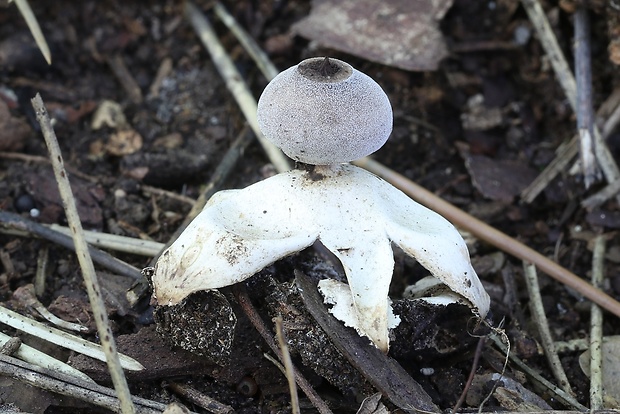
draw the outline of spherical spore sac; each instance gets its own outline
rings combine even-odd
[[[391,133],[393,121],[392,109],[387,95],[373,79],[344,62],[336,59],[319,57],[308,59],[280,73],[267,86],[259,99],[257,116],[259,125],[264,135],[290,157],[297,161],[309,164],[324,165],[343,163],[355,160],[373,153],[383,145]]]

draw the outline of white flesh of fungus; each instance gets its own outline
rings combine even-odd
[[[436,277],[469,301],[480,316],[484,318],[489,308],[489,298],[470,263],[466,245],[454,226],[438,214],[416,203],[400,191],[376,176],[352,165],[345,165],[316,168],[315,175],[299,169],[279,174],[241,190],[222,191],[214,195],[205,208],[158,261],[153,279],[156,299],[160,305],[174,305],[193,292],[223,287],[242,281],[279,259],[299,251],[319,240],[342,261],[350,289],[345,294],[353,304],[354,312],[344,319],[360,333],[369,337],[378,348],[387,351],[389,345],[388,330],[394,321],[389,308],[388,292],[394,265],[391,241],[413,257]],[[342,293],[328,287],[334,301],[346,300]],[[316,171],[323,175],[317,180]]]

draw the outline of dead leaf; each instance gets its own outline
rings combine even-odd
[[[603,338],[602,347],[602,367],[603,387],[606,404],[615,401],[615,406],[612,408],[619,408],[620,394],[620,336],[609,336]],[[589,377],[590,375],[590,349],[579,355],[579,364],[583,372]]]
[[[293,32],[307,38],[317,41],[325,46],[361,57],[376,62],[412,71],[425,71],[437,69],[439,63],[447,54],[447,49],[438,24],[452,4],[452,0],[421,0],[414,2],[407,0],[387,0],[379,2],[372,0],[313,0],[311,14],[291,27]]]
[[[163,147],[168,149],[172,149],[180,147],[183,143],[183,136],[179,133],[175,132],[158,138],[153,142],[153,147]]]
[[[472,179],[472,183],[480,192],[485,197],[494,200],[509,201],[520,194],[537,176],[537,172],[533,169],[521,162],[509,160],[498,160],[481,155],[471,153],[467,145],[462,143],[456,145],[460,153],[465,161],[465,165]]]
[[[133,154],[142,148],[143,140],[141,135],[136,131],[132,129],[127,129],[115,133],[111,135],[107,144],[106,147],[107,152],[116,156],[120,156]]]
[[[23,412],[35,414],[44,414],[51,405],[58,404],[59,398],[52,393],[26,384],[20,382],[14,379],[5,377],[0,379],[0,397],[3,405],[6,404],[14,408],[19,407],[19,410],[7,411],[10,413],[18,413],[24,410]]]
[[[177,402],[173,402],[167,406],[163,414],[189,414],[190,412],[187,408],[181,405]]]
[[[108,100],[105,100],[100,103],[93,116],[91,123],[91,127],[93,130],[97,130],[105,126],[112,128],[125,128],[128,124],[121,105],[116,102]]]
[[[484,399],[493,388],[496,387],[494,395],[502,407],[509,409],[530,411],[535,410],[551,410],[551,408],[544,399],[528,389],[514,379],[502,376],[498,373],[476,375],[474,378],[466,399],[467,403],[472,406],[479,406]]]
[[[24,177],[24,181],[26,185],[26,190],[33,198],[41,213],[39,217],[40,221],[46,223],[58,223],[64,215],[64,210],[62,206],[62,202],[54,176],[50,167],[45,166],[33,172],[27,173]],[[95,197],[97,185],[87,182],[79,177],[75,176],[71,176],[71,186],[76,202],[79,216],[85,227],[93,229],[101,229],[103,224],[103,214],[98,197]]]
[[[364,399],[361,404],[356,414],[388,414],[389,412],[385,406],[381,402],[382,393],[376,393]]]

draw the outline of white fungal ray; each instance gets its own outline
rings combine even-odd
[[[414,257],[435,276],[470,302],[480,316],[484,317],[489,310],[489,298],[471,265],[467,248],[457,230],[443,217],[412,200],[393,186],[374,175],[353,165],[319,167],[314,174],[299,170],[282,173],[241,190],[231,190],[217,193],[177,240],[158,260],[153,278],[155,296],[160,305],[174,305],[193,292],[227,286],[244,280],[271,263],[311,245],[318,239],[341,260],[346,274],[355,316],[354,321],[346,321],[385,352],[388,348],[388,318],[390,314],[388,292],[394,264],[391,242],[396,243],[408,254]]]

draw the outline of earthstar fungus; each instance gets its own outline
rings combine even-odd
[[[312,172],[298,169],[279,174],[240,190],[227,190],[216,193],[197,217],[158,260],[153,278],[154,294],[159,305],[175,305],[193,292],[227,286],[244,280],[279,259],[302,250],[318,240],[341,260],[349,285],[330,280],[320,281],[319,287],[337,317],[370,339],[380,349],[387,351],[389,346],[388,331],[399,322],[389,306],[388,292],[394,265],[391,243],[395,243],[451,289],[466,299],[480,317],[484,317],[489,309],[489,298],[471,265],[466,245],[454,226],[438,214],[415,202],[393,186],[367,171],[346,163],[373,153],[385,143],[392,129],[392,111],[387,97],[379,85],[369,77],[337,59],[311,58],[277,75],[266,88],[258,102],[258,122],[265,136],[296,161],[315,165]]]

